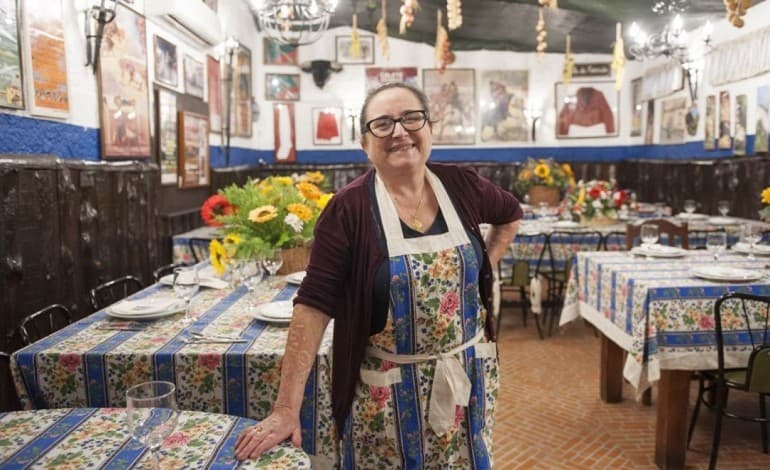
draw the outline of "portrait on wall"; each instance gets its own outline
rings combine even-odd
[[[708,95],[706,98],[706,106],[704,126],[704,150],[715,150],[716,132],[716,95]]]
[[[524,141],[529,140],[529,127],[526,115],[528,92],[528,70],[484,70],[480,75],[479,106],[481,121],[481,141],[488,142]]]
[[[336,35],[335,61],[340,64],[375,64],[375,57],[374,36],[368,35],[359,35],[360,50],[356,51],[351,48],[353,38],[349,35]]]
[[[180,150],[179,157],[179,187],[183,189],[205,186],[209,185],[210,177],[209,146],[208,139],[209,133],[207,116],[205,116],[181,110],[178,114],[178,121],[179,136],[178,145]]]
[[[619,93],[614,87],[614,81],[588,83],[580,82],[572,82],[567,85],[560,82],[555,84],[556,124],[556,138],[582,138],[619,136],[619,108],[620,98]]]
[[[735,116],[734,143],[734,155],[746,155],[747,135],[747,95],[742,94],[740,95],[736,95]]]
[[[642,78],[641,77],[631,81],[631,122],[630,137],[637,137],[642,135],[643,113],[643,102],[641,98],[642,84]]]
[[[418,70],[416,67],[366,67],[365,72],[367,93],[376,88],[387,83],[398,82],[405,83],[420,88],[417,80]]]
[[[659,143],[665,144],[680,143],[684,142],[685,130],[686,97],[673,98],[662,101],[661,106],[660,132],[659,139]]]
[[[234,57],[233,84],[233,119],[231,128],[234,129],[233,135],[244,137],[250,137],[252,133],[253,112],[252,105],[252,80],[251,51],[243,45],[239,45]]]
[[[138,13],[144,15],[144,6],[145,0],[120,0],[120,4],[121,3]]]
[[[423,69],[423,90],[429,98],[431,119],[436,121],[433,125],[433,136],[435,144],[475,144],[475,122],[476,114],[474,69],[447,69],[443,74],[437,69]]]
[[[265,78],[266,94],[266,100],[271,101],[298,101],[300,98],[300,74],[274,74],[268,73]]]
[[[175,88],[178,84],[178,63],[176,46],[172,43],[157,35],[154,35],[154,54],[155,80],[159,83]]]
[[[313,134],[313,145],[338,145],[342,144],[342,121],[343,113],[342,108],[336,107],[326,107],[322,108],[312,108]]]
[[[204,88],[205,84],[203,63],[187,55],[184,55],[184,87],[185,93],[199,98],[204,100]]]
[[[274,144],[275,150],[274,157],[276,163],[292,163],[296,162],[296,145],[295,122],[294,103],[274,103],[273,108],[274,136]]]
[[[770,86],[764,85],[757,88],[757,102],[755,140],[754,147],[754,153],[768,152],[768,130],[770,130]]]
[[[298,51],[297,46],[286,44],[281,44],[267,38],[263,38],[263,49],[264,53],[263,62],[266,65],[289,65],[298,66]]]
[[[178,135],[177,112],[177,96],[174,92],[158,87],[156,90],[155,100],[156,112],[156,134],[158,137],[158,162],[161,172],[161,185],[176,185],[178,180]]]
[[[207,55],[207,77],[210,131],[218,133],[222,131],[222,88],[220,62],[212,57]]]
[[[145,28],[145,19],[131,10],[119,5],[115,20],[105,26],[98,70],[98,80],[101,99],[100,104],[102,158],[151,158],[150,114],[148,93],[147,58]]]
[[[644,143],[647,145],[653,144],[654,140],[654,127],[655,105],[654,100],[647,100],[647,107],[646,122]]]
[[[4,17],[0,23],[0,106],[8,108],[19,109],[25,109],[19,35],[19,21],[16,0],[0,0],[0,12],[4,12]]]
[[[69,103],[66,56],[62,4],[58,2],[25,2],[23,10],[26,28],[25,54],[31,69],[27,82],[29,92],[28,94],[31,114],[60,118],[67,117],[69,113]]]
[[[727,91],[721,91],[719,94],[719,123],[717,147],[720,149],[730,149],[732,146],[731,131],[731,120],[730,97],[730,93]]]

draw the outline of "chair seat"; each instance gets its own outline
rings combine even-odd
[[[725,378],[726,384],[730,387],[735,388],[739,388],[743,389],[746,385],[746,377],[747,369],[736,369],[738,370],[726,371],[725,374]]]

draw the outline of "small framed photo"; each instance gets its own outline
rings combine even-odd
[[[265,80],[266,88],[266,100],[271,101],[298,101],[300,98],[300,74],[274,74],[268,73]]]
[[[342,124],[343,110],[339,107],[324,107],[322,108],[312,108],[313,132],[313,145],[342,145]]]
[[[263,38],[263,44],[264,58],[263,63],[266,65],[298,65],[298,51],[297,46],[286,44],[280,44],[267,38]]]
[[[555,83],[556,129],[556,139],[577,138],[592,138],[615,137],[619,136],[619,124],[620,94],[615,88],[614,81],[603,81],[599,82],[572,82],[568,84],[561,82]]]
[[[352,38],[350,35],[338,35],[336,38],[336,61],[341,64],[374,64],[375,61],[374,56],[375,52],[374,41],[374,36],[369,35],[365,36],[360,36],[360,42],[361,48],[359,56],[353,56],[350,49]]]
[[[203,62],[197,60],[185,54],[184,59],[184,85],[185,93],[203,99],[204,97],[204,67]]]
[[[161,87],[156,87],[155,92],[156,119],[155,121],[158,140],[157,150],[158,154],[158,161],[161,168],[161,185],[176,185],[178,180],[178,128],[177,121],[178,117],[177,108],[177,96],[174,92]]]
[[[155,76],[155,80],[160,83],[175,88],[178,83],[178,69],[177,50],[174,44],[157,35],[154,36]]]
[[[207,116],[179,110],[178,115],[179,162],[178,167],[179,174],[178,182],[181,189],[208,186],[210,181],[209,130],[209,125]]]

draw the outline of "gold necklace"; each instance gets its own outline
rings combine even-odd
[[[425,190],[425,183],[416,207],[414,211],[411,216],[411,220],[410,225],[417,230],[419,231],[423,228],[423,223],[419,220],[417,216],[421,207],[424,198]]]

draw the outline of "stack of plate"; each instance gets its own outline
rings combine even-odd
[[[713,266],[698,266],[691,269],[690,272],[697,277],[709,280],[725,282],[725,281],[734,282],[749,282],[761,279],[764,275],[764,271],[742,269],[728,266]]]
[[[652,244],[654,245],[634,247],[631,251],[632,254],[637,255],[648,256],[658,258],[678,258],[686,255],[687,251],[681,248],[658,244]]]
[[[254,314],[254,317],[259,320],[272,323],[287,323],[291,321],[293,314],[293,302],[290,300],[286,301],[279,301],[262,304],[256,307]]]
[[[172,297],[154,297],[136,300],[123,300],[107,308],[106,313],[110,316],[121,319],[132,320],[140,320],[161,318],[184,310],[185,304],[183,300]]]

